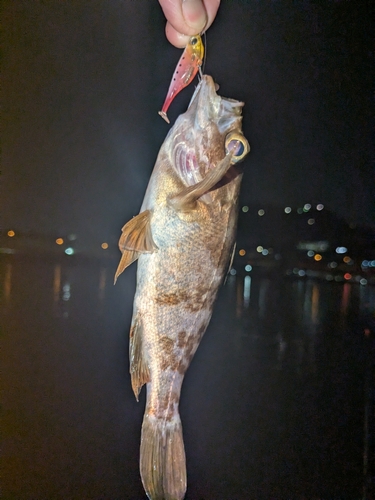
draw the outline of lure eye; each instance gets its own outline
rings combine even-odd
[[[233,154],[232,159],[232,163],[236,163],[243,160],[250,150],[249,143],[243,135],[236,132],[232,132],[227,135],[225,142],[225,147],[227,152],[231,152]]]
[[[197,45],[195,44],[199,41],[198,40],[196,37],[192,37],[190,41],[191,45]]]

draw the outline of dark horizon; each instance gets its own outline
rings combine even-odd
[[[4,6],[3,123],[2,227],[18,227],[21,231],[80,233],[88,242],[118,234],[125,221],[138,212],[157,153],[170,127],[157,116],[181,51],[170,46],[164,37],[164,18],[158,3],[141,0],[136,3],[49,3],[9,2]],[[373,59],[370,51],[372,24],[370,3],[334,2],[320,6],[309,1],[298,4],[235,1],[222,3],[216,21],[207,33],[205,72],[213,75],[220,85],[220,94],[244,100],[244,131],[252,149],[244,164],[245,175],[241,192],[241,203],[293,205],[322,203],[350,223],[375,225],[375,191],[371,128]],[[192,85],[177,97],[170,109],[171,124],[185,109],[194,89]]]

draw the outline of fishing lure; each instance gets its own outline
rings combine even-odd
[[[204,53],[204,46],[200,35],[196,35],[191,37],[176,67],[169,87],[168,92],[161,111],[159,111],[160,116],[168,123],[170,122],[167,116],[167,111],[171,103],[177,94],[183,89],[190,84],[196,75],[202,64]]]

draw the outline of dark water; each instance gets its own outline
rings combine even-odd
[[[309,499],[361,499],[363,467],[364,374],[365,345],[357,317],[362,305],[375,299],[375,289],[352,284],[334,284],[255,277],[242,278],[230,277],[220,294],[212,321],[185,379],[181,404],[188,467],[188,500]],[[128,335],[136,269],[129,269],[114,288],[112,282],[116,264],[80,264],[68,258],[60,263],[6,259],[0,261],[2,297],[1,363],[3,434],[2,459],[2,499],[145,499],[138,471],[138,453],[144,398],[137,404],[131,391],[128,369]]]

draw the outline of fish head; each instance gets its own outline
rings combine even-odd
[[[219,96],[216,91],[216,86],[211,76],[204,74],[196,89],[186,112],[179,116],[169,134],[168,138],[171,161],[177,174],[187,186],[193,185],[199,182],[228,154],[232,153],[232,163],[236,163],[244,158],[251,148],[242,133],[242,108],[245,103]]]

